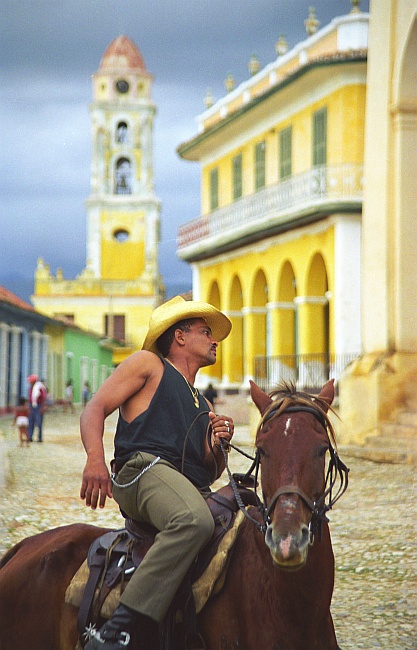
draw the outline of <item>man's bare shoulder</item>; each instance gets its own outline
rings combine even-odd
[[[155,363],[161,365],[162,361],[161,357],[153,352],[146,350],[140,350],[133,353],[123,361],[121,365],[125,364],[129,362],[138,363]]]
[[[164,373],[164,364],[161,357],[149,351],[140,351],[133,354],[124,361],[120,365],[113,374],[114,381],[113,385],[120,399],[120,406],[122,415],[125,420],[130,421],[148,408],[154,394]],[[114,377],[118,371],[121,373]]]
[[[127,358],[119,365],[114,374],[121,374],[125,372],[134,372],[143,376],[149,376],[155,373],[160,374],[163,370],[163,361],[161,357],[154,353],[146,350],[141,350],[134,353]]]

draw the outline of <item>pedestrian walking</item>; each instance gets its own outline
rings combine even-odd
[[[87,403],[90,398],[90,389],[89,382],[87,381],[85,381],[83,385],[82,394],[83,407],[85,408],[85,407]]]
[[[70,409],[72,413],[75,413],[75,408],[73,402],[73,386],[72,381],[73,380],[69,379],[66,385],[65,397],[64,406],[64,412],[66,412],[68,407]]]
[[[215,406],[215,402],[218,396],[217,390],[216,390],[211,382],[207,387],[204,392],[204,396],[210,403],[213,407]]]

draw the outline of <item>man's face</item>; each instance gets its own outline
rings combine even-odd
[[[204,319],[196,319],[193,323],[189,331],[183,332],[186,340],[186,348],[187,352],[193,354],[199,362],[201,367],[209,365],[213,365],[216,361],[216,351],[218,343],[213,339],[211,330]]]

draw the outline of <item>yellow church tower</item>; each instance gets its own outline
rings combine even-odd
[[[151,312],[161,301],[163,289],[158,270],[158,255],[160,202],[154,192],[153,163],[153,122],[156,109],[151,97],[152,78],[136,45],[125,35],[118,37],[109,45],[102,58],[98,72],[93,75],[93,100],[91,108],[92,145],[91,192],[87,202],[87,266],[75,280],[65,280],[59,268],[55,278],[43,260],[39,260],[35,275],[35,293],[33,303],[37,309],[49,315],[64,316],[84,328],[125,341],[130,350],[139,349],[145,336]]]

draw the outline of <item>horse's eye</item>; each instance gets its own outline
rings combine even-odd
[[[328,450],[328,446],[327,445],[323,445],[319,450],[318,449],[317,456],[321,458],[325,456],[325,455]]]

